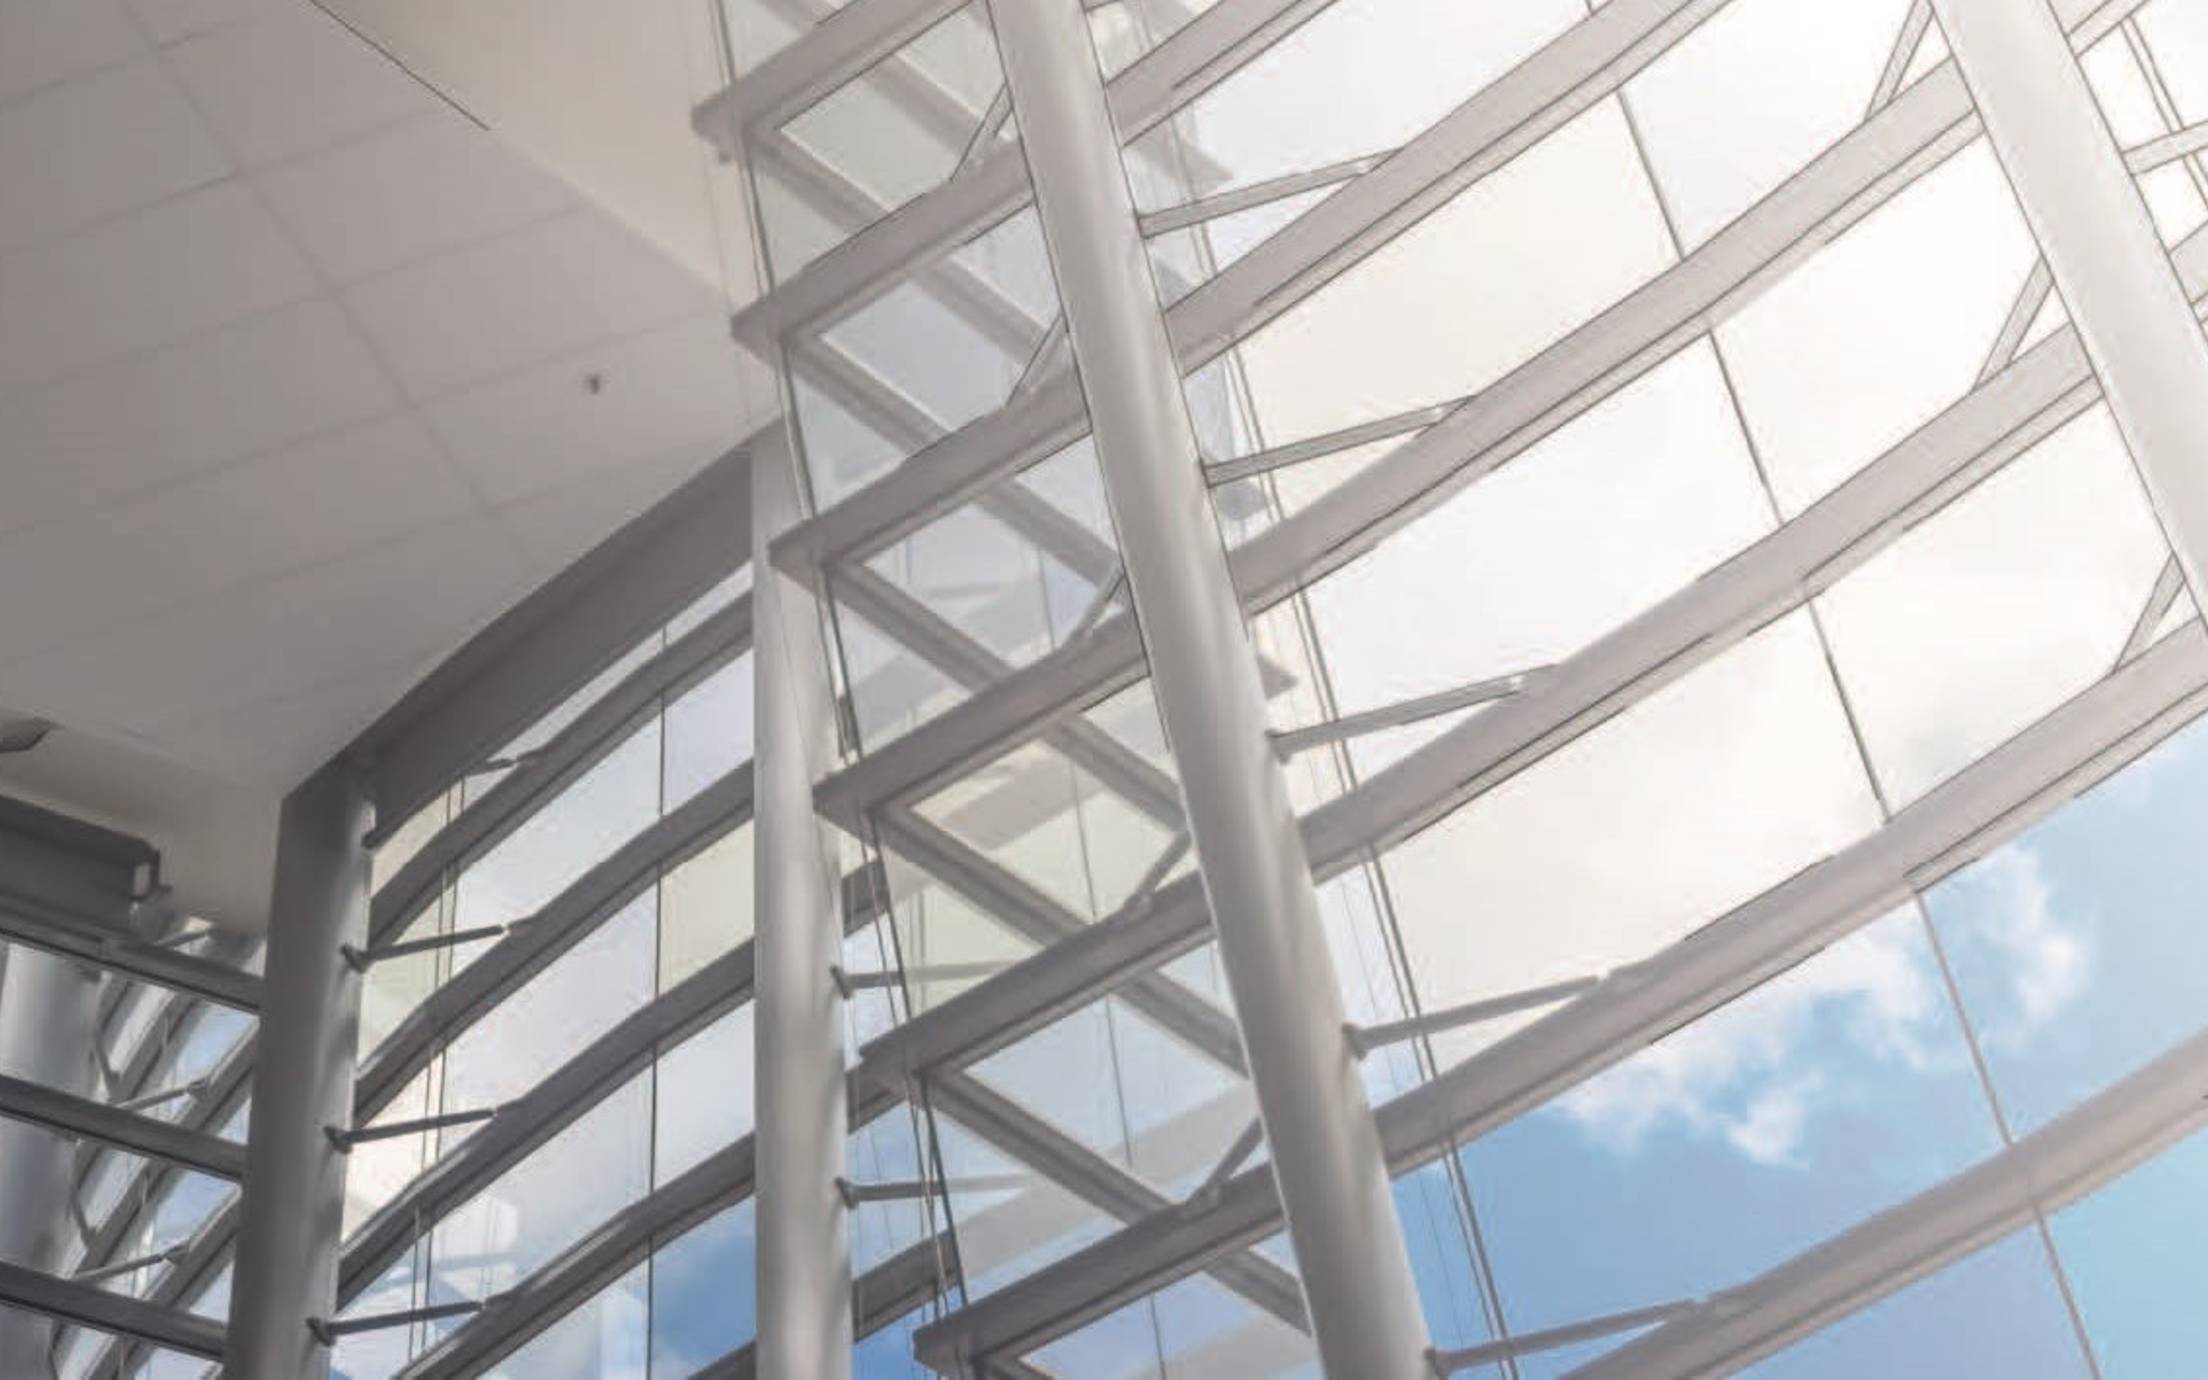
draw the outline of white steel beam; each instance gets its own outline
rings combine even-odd
[[[764,1373],[834,1380],[851,1375],[853,1326],[847,1204],[838,1189],[845,1154],[844,1003],[836,977],[845,937],[832,838],[811,807],[815,782],[836,758],[836,710],[817,603],[811,589],[762,561],[755,572],[754,714],[755,790],[755,1054],[759,1256],[774,1267],[759,1272],[758,1352]],[[803,514],[795,460],[784,442],[770,439],[755,448],[752,466],[752,549],[759,550]]]
[[[1340,1380],[1424,1380],[1426,1335],[1419,1298],[1346,1026],[1339,989],[1281,766],[1270,750],[1258,664],[1212,517],[1194,433],[1140,235],[1101,78],[1079,0],[991,0],[999,51],[1022,133],[1039,211],[1121,546],[1129,592],[1144,630],[1160,714],[1177,761],[1188,824],[1237,1012],[1323,1367]]]
[[[1967,94],[1951,65],[1942,65],[1685,259],[1452,412],[1449,417],[1236,550],[1232,567],[1247,604],[1261,608],[1343,564],[1662,362],[1827,241],[1969,141],[1978,130]],[[1602,30],[1596,52],[1560,38],[1365,178],[1358,179],[1176,305],[1183,313],[1223,282],[1270,314],[1288,304],[1263,295],[1264,283],[1301,279],[1274,256],[1337,262],[1324,248],[1335,232],[1317,223],[1338,216],[1376,229],[1401,219],[1365,202],[1409,194],[1412,207],[1437,205],[1417,188],[1381,187],[1410,153],[1447,134],[1446,146],[1423,153],[1420,168],[1468,180],[1496,154],[1524,147],[1511,121],[1529,119],[1520,108],[1562,85],[1576,110],[1648,58],[1645,32]],[[1114,618],[1081,643],[1044,658],[934,718],[925,732],[904,735],[822,783],[821,809],[837,819],[958,775],[1051,722],[1134,681],[1141,672],[1140,650],[1127,620]],[[929,467],[976,464],[961,442],[982,439],[970,428],[945,440],[954,447],[902,466],[816,520],[837,527],[776,546],[776,558],[802,562],[839,553],[842,540],[868,530],[898,531],[903,521],[888,511],[862,511],[893,487],[898,504],[927,506],[942,482]],[[2087,44],[2113,27],[2140,0],[2060,0],[2066,18],[2090,10],[2071,30],[2074,41]],[[1614,0],[1565,39],[1633,8]],[[1294,248],[1306,234],[1321,243]]]
[[[1728,913],[1653,958],[1614,974],[1578,1000],[1478,1053],[1378,1110],[1390,1172],[1404,1174],[1517,1117],[1805,958],[2000,844],[2161,741],[2208,708],[2208,632],[2196,623],[2173,634],[1903,810],[1878,832]],[[1257,1169],[1234,1176],[1204,1210],[1159,1213],[924,1328],[915,1342],[923,1359],[941,1365],[966,1357],[1025,1354],[1280,1228],[1281,1210],[1267,1174]]]
[[[2064,328],[1878,458],[1780,529],[1552,668],[1518,695],[1497,703],[1311,816],[1306,823],[1316,867],[1325,876],[1402,837],[1626,709],[1835,582],[1913,524],[2092,404],[2098,393],[2075,333]],[[865,1055],[916,1068],[968,1061],[1091,999],[1131,973],[1169,959],[1199,941],[1204,923],[1200,899],[1186,884],[1164,889],[1147,915],[1108,919],[1041,956],[915,1017]],[[2190,284],[2208,289],[2208,238],[2195,238],[2180,255]]]
[[[2138,189],[2054,12],[2041,0],[1934,0],[1933,6],[1959,68],[2103,387],[2114,416],[2196,598],[2208,596],[2208,344]]]
[[[986,152],[958,174],[841,243],[738,311],[733,325],[738,338],[760,348],[789,333],[824,326],[916,266],[976,236],[1026,206],[1030,195],[1021,149],[1009,145]],[[1113,79],[1110,90],[1116,126],[1125,139],[1133,140],[1212,87],[1329,4],[1333,0],[1218,0]],[[697,128],[731,157],[743,152],[739,132],[730,128],[724,107],[710,102],[693,119]],[[875,7],[870,5],[847,5],[842,14]],[[767,68],[764,64],[744,79],[747,84]],[[845,64],[846,77],[864,68]],[[888,20],[894,4],[875,20]]]

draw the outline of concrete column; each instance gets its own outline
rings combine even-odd
[[[328,1374],[329,1355],[309,1331],[308,1318],[328,1318],[335,1312],[346,1161],[325,1135],[325,1127],[351,1128],[361,978],[342,959],[341,946],[367,944],[370,861],[362,841],[372,821],[367,797],[350,766],[337,761],[307,780],[286,799],[281,812],[253,1089],[253,1106],[237,1238],[226,1373],[233,1380],[316,1380]]]
[[[851,1375],[853,1328],[847,1210],[837,1182],[844,1172],[847,1128],[843,1003],[832,973],[842,956],[842,928],[831,838],[813,810],[814,783],[835,758],[835,709],[815,598],[805,586],[781,573],[765,558],[773,538],[800,519],[802,511],[793,459],[785,442],[763,443],[752,453],[754,588],[755,1113],[759,1375],[845,1380]]]
[[[95,1092],[93,1053],[98,1014],[98,974],[80,963],[17,944],[6,949],[0,980],[0,1073],[88,1097]],[[75,1229],[68,1208],[73,1142],[55,1132],[0,1118],[0,1261],[51,1273],[57,1270]],[[0,1314],[0,1376],[44,1376],[55,1324],[25,1313]]]

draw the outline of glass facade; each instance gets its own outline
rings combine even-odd
[[[1437,1371],[1491,1377],[2195,1374],[2208,981],[2189,911],[2208,806],[2208,642],[2122,396],[2065,303],[2002,143],[1924,0],[1110,0],[1081,7],[1218,539],[1248,631],[1273,753],[1310,859],[1319,930],[1399,1233]],[[844,1159],[857,1376],[1319,1377],[1315,1322],[1345,1303],[1307,1291],[1221,944],[1154,661],[1082,370],[991,14],[1007,0],[711,0],[726,89],[698,108],[699,158],[741,163],[760,289],[734,330],[777,374],[785,415],[729,465],[792,464],[806,515],[760,552],[730,531],[714,572],[622,635],[376,834],[341,1237],[331,1373],[355,1380],[757,1374],[761,1259],[758,995],[754,687],[787,650],[752,645],[753,564],[770,559],[816,602],[836,723],[814,799],[834,845],[849,1123]],[[2195,0],[2061,2],[2079,70],[2179,282],[2208,297],[2208,23]],[[70,1246],[52,1269],[199,1319],[226,1319],[237,1183],[89,1139],[73,1152]],[[250,1015],[120,970],[103,979],[96,1099],[180,1128],[243,1145],[255,1038]],[[211,1375],[208,1359],[76,1325],[50,1347],[64,1378]],[[189,951],[255,974],[252,946],[219,936]]]

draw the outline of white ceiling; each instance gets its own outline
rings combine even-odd
[[[254,923],[267,888],[266,853],[209,838],[264,837],[272,803],[473,630],[742,435],[762,407],[728,343],[725,296],[501,143],[305,0],[0,0],[0,704],[65,726],[33,755],[0,759],[0,785],[151,836],[190,903],[223,919]]]

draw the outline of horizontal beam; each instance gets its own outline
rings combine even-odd
[[[441,1157],[380,1208],[352,1235],[342,1258],[337,1296],[342,1306],[367,1288],[412,1245],[425,1223],[435,1223],[491,1185],[499,1177],[632,1076],[651,1066],[662,1045],[736,1007],[750,996],[753,953],[748,943],[713,961],[622,1021],[502,1110],[493,1124]]]
[[[833,582],[837,603],[896,639],[911,652],[969,690],[981,692],[1016,670],[968,633],[871,568],[861,565],[839,570]],[[1098,726],[1084,719],[1068,722],[1049,731],[1046,741],[1150,818],[1177,830],[1181,825],[1181,812],[1177,788],[1169,775]]]
[[[219,1324],[181,1310],[150,1303],[87,1283],[62,1279],[10,1263],[0,1262],[0,1303],[121,1337],[139,1339],[162,1348],[220,1362],[224,1351],[224,1328]]]
[[[8,886],[0,885],[0,940],[27,945],[248,1013],[258,1013],[263,985],[258,976],[233,965],[180,952],[134,938],[76,912],[63,910]]]
[[[1575,1380],[1677,1380],[1734,1372],[1955,1262],[2079,1200],[2208,1123],[2208,1032],[2167,1051],[2152,1063],[1967,1171],[1873,1217],[1573,1372]]]
[[[1091,928],[1037,888],[914,812],[895,807],[880,812],[875,826],[881,843],[1023,937],[1046,949]],[[1231,1017],[1213,1003],[1164,975],[1142,975],[1132,981],[1123,995],[1132,1007],[1220,1067],[1246,1076],[1239,1035]],[[876,1074],[888,1074],[887,1065],[869,1065]]]
[[[245,1150],[241,1145],[168,1122],[10,1076],[0,1075],[0,1115],[72,1136],[85,1137],[141,1155],[235,1182],[244,1176]]]
[[[356,1083],[357,1117],[363,1124],[387,1106],[443,1045],[511,994],[656,879],[662,866],[679,860],[745,823],[751,808],[751,766],[747,760],[613,850],[522,925],[518,925],[414,1008],[363,1065]]]
[[[1355,179],[1184,296],[1166,312],[1181,369],[1191,372],[1284,312],[1422,218],[1600,100],[1722,6],[1722,0],[1614,0],[1476,94],[1373,170]],[[776,563],[799,570],[862,557],[925,526],[1025,465],[1078,438],[1087,425],[1077,380],[1062,376],[1014,403],[970,423],[775,542]]]
[[[748,559],[749,477],[747,439],[499,617],[421,681],[351,744],[346,756],[369,767],[379,837],[400,826],[426,804]]]
[[[964,0],[872,0],[839,8],[745,72],[693,112],[693,126],[728,158],[740,158],[753,131],[779,126],[860,75],[957,10]]]
[[[1247,609],[1262,609],[1369,550],[1379,541],[1650,370],[1970,139],[1977,128],[1967,95],[1951,65],[1942,65],[1691,254],[1459,407],[1445,419],[1233,552],[1232,563]],[[1179,342],[1185,365],[1274,313],[1436,204],[1524,148],[1528,138],[1610,90],[1704,12],[1671,0],[1612,1],[1366,176],[1351,183],[1181,301]],[[1135,681],[1143,672],[1142,650],[1129,619],[1115,618],[1080,643],[1044,657],[822,782],[821,809],[835,819],[961,776],[1004,748]],[[813,536],[776,548],[776,560],[837,560],[961,497],[967,479],[990,483],[1017,455],[1028,428],[1008,409],[983,420],[820,515]],[[2086,42],[2138,0],[2115,0],[2074,32]]]
[[[1377,1119],[1393,1173],[1405,1174],[1535,1108],[1783,971],[2003,842],[2144,752],[2208,708],[2208,631],[2195,623],[2173,634],[1896,814],[1884,828],[1710,923],[1649,960],[1612,975],[1571,1005],[1512,1034],[1377,1110]],[[1236,1175],[1204,1211],[1156,1214],[924,1329],[917,1341],[924,1359],[1025,1354],[1280,1228],[1279,1207],[1269,1177],[1259,1170]]]
[[[963,1072],[943,1072],[927,1081],[929,1106],[1096,1208],[1126,1223],[1173,1208],[1172,1200],[1095,1151],[1043,1121],[1002,1094]],[[1273,1317],[1298,1330],[1308,1330],[1300,1283],[1294,1274],[1264,1256],[1252,1252],[1221,1258],[1208,1271],[1222,1285]]]
[[[2066,327],[1869,464],[1801,514],[1698,579],[1554,666],[1520,694],[1493,705],[1309,816],[1306,830],[1316,869],[1328,876],[1419,828],[1629,708],[1834,583],[1911,526],[2090,405],[2098,392],[2076,336]],[[1000,978],[989,980],[914,1018],[866,1053],[897,1067],[923,1069],[975,1059],[1090,1001],[1130,974],[1162,963],[1200,942],[1207,918],[1198,886],[1186,880],[1163,889],[1147,914],[1107,919]],[[2208,287],[2208,239],[2195,237],[2179,253],[2190,283]]]
[[[965,169],[837,245],[738,311],[733,325],[738,339],[762,349],[793,333],[824,325],[897,279],[1015,214],[1031,200],[1023,152],[1017,145],[1002,145],[979,156]],[[1134,141],[1332,2],[1328,0],[1217,0],[1113,79],[1108,88],[1116,126],[1125,140]],[[742,134],[732,126],[729,105],[710,102],[693,119],[697,129],[733,157],[743,153]],[[841,62],[827,64],[847,79],[869,64],[849,65],[854,58],[884,51],[854,43],[840,43]],[[776,88],[827,94],[816,75],[809,84],[781,78],[759,84],[754,93]],[[773,93],[745,98],[766,107],[785,97]],[[885,14],[871,17],[887,31],[905,32]],[[871,4],[839,11],[856,23]],[[748,84],[765,72],[764,63],[744,78]],[[734,114],[737,125],[751,117]],[[892,10],[912,0],[895,0]]]
[[[643,1258],[654,1247],[752,1193],[755,1166],[753,1138],[749,1134],[638,1201],[628,1204],[569,1250],[502,1295],[473,1320],[418,1357],[401,1374],[401,1380],[459,1380],[504,1357]],[[851,1083],[851,1124],[858,1127],[896,1106],[897,1098],[887,1090]]]
[[[373,944],[387,943],[459,869],[489,851],[529,817],[596,764],[672,695],[737,657],[751,644],[751,608],[748,594],[709,616],[627,675],[437,831],[378,890],[371,903],[370,936]]]

